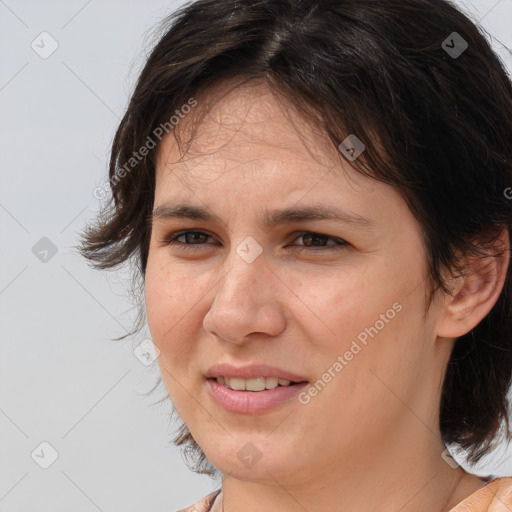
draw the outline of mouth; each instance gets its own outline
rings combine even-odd
[[[247,415],[261,414],[269,412],[279,407],[292,406],[296,399],[308,384],[308,381],[298,382],[291,382],[286,385],[279,385],[270,389],[265,388],[260,391],[254,391],[250,389],[236,390],[223,384],[219,383],[217,378],[210,378],[206,380],[208,390],[211,398],[216,404],[231,413]],[[249,381],[260,379],[248,379]]]
[[[272,376],[270,377],[260,377],[245,379],[246,378],[219,376],[214,378],[210,378],[207,380],[214,380],[219,384],[229,389],[237,391],[242,391],[259,392],[267,390],[271,390],[280,387],[288,387],[308,383],[308,381],[293,381],[286,379]]]
[[[219,379],[218,383],[232,389],[240,390],[261,391],[265,389],[273,389],[279,386],[286,386],[305,382],[309,382],[307,378],[284,369],[264,364],[254,364],[242,366],[237,366],[227,363],[221,363],[211,367],[206,371],[205,376],[208,379]]]
[[[247,415],[267,413],[279,407],[293,406],[294,400],[310,382],[304,377],[280,368],[262,364],[256,364],[239,368],[229,364],[219,364],[210,368],[205,374],[208,392],[212,400],[219,406],[229,412]]]

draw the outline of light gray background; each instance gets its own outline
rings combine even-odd
[[[95,512],[171,512],[192,503],[218,486],[215,481],[188,471],[177,448],[170,445],[169,403],[150,405],[166,394],[162,386],[148,398],[143,396],[157,380],[158,367],[145,366],[133,355],[134,348],[145,336],[118,342],[109,340],[129,330],[135,314],[122,282],[127,272],[106,273],[90,270],[72,248],[77,242],[77,233],[96,213],[100,205],[92,190],[106,181],[109,145],[149,46],[150,28],[182,3],[162,0],[139,1],[69,0],[54,1],[0,0],[1,63],[0,68],[1,183],[0,190],[0,219],[2,236],[2,264],[0,268],[1,347],[0,368],[0,512]],[[498,41],[512,48],[512,0],[464,1],[474,16],[494,37],[493,45],[512,70],[512,56]],[[512,475],[512,450],[501,449],[473,471],[483,474]],[[59,46],[51,56],[44,60],[30,46],[43,30],[51,34]],[[49,237],[59,252],[42,263],[31,250],[42,237]],[[39,443],[46,441],[56,449],[59,458],[47,469],[43,469],[30,457],[42,461],[51,452]]]

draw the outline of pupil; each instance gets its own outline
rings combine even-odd
[[[311,234],[307,234],[303,236],[306,241],[307,239],[315,241],[324,241],[325,243],[325,238],[323,235]],[[322,244],[320,245],[325,245],[323,244]],[[308,245],[307,243],[306,245]]]
[[[201,233],[187,233],[186,236],[189,237],[191,236],[195,238],[193,239],[198,242],[201,242],[201,240],[198,240],[198,237],[205,236]],[[190,242],[190,238],[188,241]]]

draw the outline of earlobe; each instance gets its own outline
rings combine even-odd
[[[471,257],[465,262],[467,270],[463,275],[450,279],[451,283],[452,295],[446,297],[444,310],[437,332],[439,337],[456,338],[465,334],[475,327],[491,310],[499,298],[506,279],[508,266],[510,265],[510,243],[508,232],[505,228],[500,234],[493,245],[493,254],[485,257]]]

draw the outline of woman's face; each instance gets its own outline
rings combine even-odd
[[[146,308],[151,335],[160,352],[159,365],[173,405],[210,461],[223,473],[249,480],[290,482],[330,475],[341,465],[353,468],[382,455],[392,464],[400,459],[396,450],[413,450],[437,442],[438,422],[437,410],[444,368],[451,346],[435,340],[442,309],[434,304],[424,317],[427,286],[424,254],[418,225],[396,189],[356,173],[328,142],[295,115],[296,132],[271,93],[261,86],[237,88],[217,102],[198,128],[197,135],[183,161],[172,134],[163,139],[156,168],[155,210],[146,275]],[[230,391],[206,377],[227,375],[227,369],[211,369],[220,363],[246,369],[253,378],[292,376],[309,384],[263,391]],[[190,215],[176,216],[170,211],[179,204],[203,211],[207,219]],[[299,214],[315,208],[320,212],[336,212],[340,218],[304,218]],[[251,380],[248,387],[279,383],[273,378]],[[192,113],[180,121],[182,130],[192,118]],[[245,380],[234,380],[232,387],[246,385]],[[270,225],[263,221],[270,216],[279,222]],[[251,369],[251,365],[268,365],[272,367]],[[175,234],[178,243],[165,243]]]

